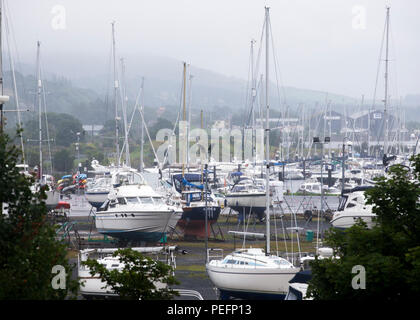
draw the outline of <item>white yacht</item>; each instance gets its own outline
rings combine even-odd
[[[81,263],[89,259],[93,259],[104,265],[109,270],[117,270],[121,271],[125,265],[120,260],[119,256],[114,257],[113,254],[118,249],[114,248],[106,248],[102,249],[85,249],[80,251],[78,257],[78,276],[80,284],[80,293],[84,298],[88,299],[96,297],[107,298],[119,297],[111,288],[96,275],[91,275],[89,268]],[[174,252],[176,249],[175,245],[168,247],[145,247],[131,248],[135,251],[145,254],[151,254],[162,255],[168,265],[174,267],[176,266]],[[155,285],[156,289],[164,288],[166,285],[160,282],[156,282]],[[157,255],[156,259],[162,260]]]
[[[335,212],[332,218],[331,223],[334,227],[344,229],[353,226],[358,219],[362,219],[367,225],[369,229],[372,227],[374,223],[372,219],[377,216],[372,212],[372,205],[367,205],[365,199],[364,190],[371,187],[357,187],[352,189],[348,193],[344,193],[340,201],[339,207],[337,212]]]
[[[125,171],[121,170],[113,174],[112,179],[113,188],[108,195],[108,200],[97,210],[95,221],[98,232],[124,240],[143,241],[155,242],[160,240],[164,235],[168,231],[175,226],[182,214],[182,208],[167,204],[164,197],[147,184],[140,173],[133,169]]]
[[[90,186],[89,186],[85,192],[85,196],[87,200],[93,207],[97,208],[97,209],[101,207],[103,203],[107,200],[111,187],[111,177],[109,177],[103,176],[103,177],[95,179],[95,182]]]
[[[232,210],[237,211],[241,220],[244,214],[247,216],[251,212],[257,215],[257,216],[261,221],[263,219],[266,208],[266,194],[264,186],[255,182],[253,179],[248,178],[240,181],[235,185],[227,192],[225,196],[226,202],[226,206],[230,207]]]
[[[216,259],[209,261],[206,265],[207,272],[212,283],[219,289],[220,293],[221,299],[227,299],[231,297],[246,299],[257,299],[261,298],[276,299],[283,299],[288,291],[289,286],[289,282],[300,269],[295,267],[286,259],[273,255],[266,255],[263,249],[257,248],[250,248],[248,249],[240,249],[228,255],[222,260]]]
[[[299,186],[298,193],[305,193],[311,195],[321,195],[323,189],[324,193],[337,195],[341,193],[341,190],[334,186],[330,187],[324,184],[321,190],[321,183],[315,180],[311,180],[307,182],[305,182]]]

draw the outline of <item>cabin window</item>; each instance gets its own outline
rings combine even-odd
[[[126,202],[125,198],[119,197],[121,198],[117,198],[119,204],[124,204],[122,205],[126,204]]]
[[[127,203],[130,204],[137,204],[138,202],[138,201],[137,197],[126,197]]]
[[[162,198],[160,197],[153,197],[153,200],[155,204],[160,205],[164,204],[164,202]]]
[[[357,205],[354,203],[350,202],[347,206],[347,208],[355,207]]]
[[[153,202],[152,198],[148,197],[141,197],[140,200],[142,204],[153,204]]]

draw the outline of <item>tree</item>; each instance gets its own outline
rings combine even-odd
[[[49,224],[47,220],[47,210],[45,204],[46,194],[42,187],[39,192],[32,192],[30,187],[35,181],[21,174],[16,166],[20,151],[14,145],[10,145],[10,138],[2,133],[0,137],[0,202],[3,210],[0,215],[0,299],[11,299],[15,300],[26,299],[36,300],[55,299],[65,299],[69,295],[76,294],[78,285],[76,281],[71,280],[71,268],[66,257],[67,253],[65,245],[55,239],[56,234],[55,227]],[[58,265],[64,267],[65,273],[65,289],[54,289],[52,284],[55,276],[60,275],[52,273],[53,267]],[[58,284],[63,285],[62,281],[57,281]]]
[[[401,165],[392,166],[389,170],[389,178],[379,178],[375,187],[366,191],[367,204],[373,204],[373,211],[377,216],[375,225],[370,229],[361,221],[343,232],[335,229],[330,230],[326,236],[326,244],[332,247],[338,259],[317,259],[311,264],[313,276],[308,289],[308,295],[316,299],[364,299],[400,300],[413,299],[420,294],[420,159],[420,155],[411,158],[411,170]],[[354,278],[358,274],[352,273],[354,266],[363,266],[365,273],[365,289],[354,289],[352,283]]]
[[[69,148],[64,148],[55,153],[53,158],[54,166],[55,170],[62,172],[68,172],[72,171],[74,167],[73,165],[75,158],[74,153],[69,150]]]
[[[78,119],[73,116],[69,114],[63,113],[47,113],[48,121],[48,125],[49,135],[51,139],[54,139],[56,145],[61,146],[68,147],[73,143],[77,142],[77,132],[81,132],[80,139],[81,143],[84,139],[84,132],[82,124]],[[28,121],[25,125],[25,134],[27,138],[36,140],[39,139],[38,119]],[[42,123],[43,139],[47,139],[47,133],[45,121],[45,114],[43,114]]]
[[[134,250],[128,248],[117,250],[113,255],[114,257],[119,256],[120,261],[124,266],[121,271],[116,269],[110,270],[95,260],[89,259],[82,263],[89,267],[92,276],[98,274],[102,281],[107,283],[108,286],[123,299],[136,300],[143,300],[170,299],[178,293],[166,286],[169,285],[178,284],[178,281],[171,275],[172,267],[162,262],[154,260]],[[162,288],[156,288],[157,283],[163,284]]]

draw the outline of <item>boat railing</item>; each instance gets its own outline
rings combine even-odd
[[[196,298],[199,300],[204,300],[204,299],[200,293],[198,291],[194,290],[181,289],[177,289],[174,291],[178,292],[179,296],[188,296]]]
[[[210,248],[208,249],[207,250],[207,263],[214,259],[215,260],[222,260],[223,258],[223,249],[219,248]]]

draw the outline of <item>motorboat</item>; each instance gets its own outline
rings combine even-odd
[[[345,193],[342,195],[338,209],[334,214],[330,222],[334,227],[343,229],[348,228],[354,225],[358,219],[362,219],[367,225],[369,229],[373,227],[374,223],[373,219],[377,216],[372,211],[372,205],[366,203],[364,191],[368,189],[373,187],[371,186],[361,186],[349,190],[345,190]]]
[[[145,181],[142,175],[134,169],[129,169],[116,171],[112,177],[112,188],[108,195],[107,201],[98,209],[95,219],[96,227],[99,233],[107,235],[123,240],[155,242],[158,241],[175,226],[182,214],[182,209],[177,206],[168,204],[164,196],[158,193],[150,186]]]
[[[299,272],[289,281],[289,289],[287,294],[285,298],[285,300],[312,300],[312,298],[308,298],[307,296],[308,282],[311,280],[312,276],[311,270],[303,270]]]

